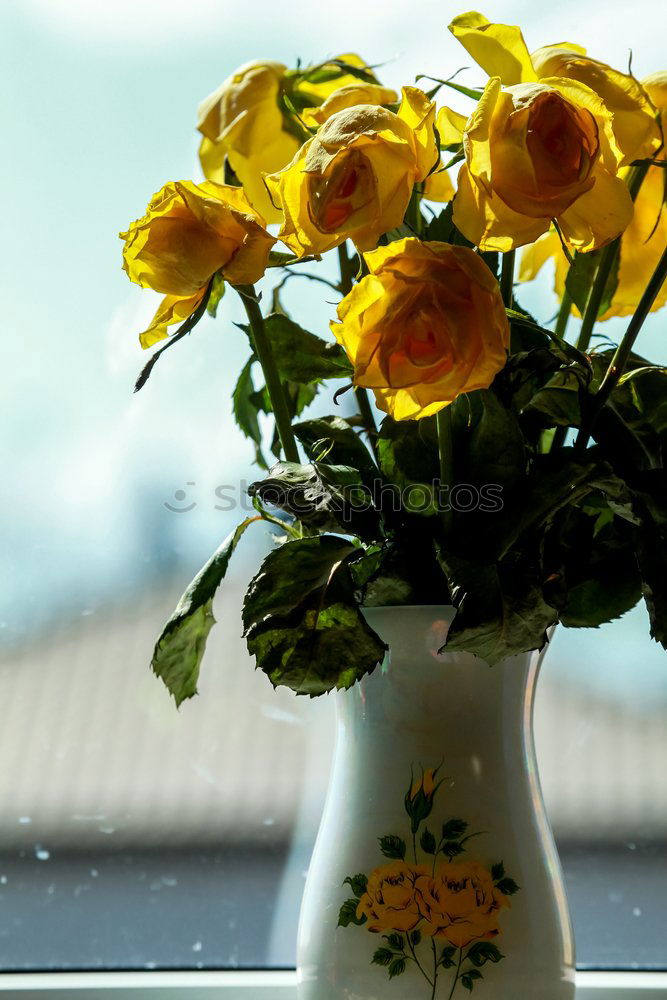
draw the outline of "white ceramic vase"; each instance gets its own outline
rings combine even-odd
[[[537,772],[532,730],[533,702],[541,655],[516,656],[493,667],[466,653],[439,655],[454,609],[433,607],[392,607],[367,610],[367,620],[391,646],[387,662],[350,691],[336,695],[338,720],[337,746],[326,805],[306,884],[300,920],[298,948],[298,998],[304,1000],[459,1000],[472,994],[480,1000],[571,1000],[574,996],[574,946],[560,866],[545,812]]]

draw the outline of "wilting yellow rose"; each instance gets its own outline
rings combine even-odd
[[[221,184],[224,180],[224,162],[226,157],[244,188],[250,202],[268,222],[280,222],[280,214],[273,206],[264,186],[262,174],[279,170],[289,163],[303,141],[299,127],[281,106],[281,94],[288,93],[299,107],[318,105],[337,90],[355,82],[354,77],[341,71],[337,76],[333,65],[324,65],[334,71],[333,78],[320,83],[311,83],[282,64],[275,62],[250,62],[240,67],[202,102],[198,110],[198,128],[203,137],[200,147],[200,158],[205,177]],[[347,64],[360,68],[367,66],[365,61],[355,54],[345,54],[337,58]]]
[[[415,892],[418,910],[424,922],[419,926],[424,934],[446,940],[457,948],[467,947],[472,941],[492,939],[500,933],[499,920],[501,909],[510,905],[509,900],[496,889],[490,872],[477,861],[457,863],[445,863],[438,867],[434,876],[427,874],[418,877],[415,884]]]
[[[437,242],[425,243],[409,237],[364,255],[370,272],[338,305],[339,323],[331,323],[332,332],[354,365],[354,384],[373,389],[378,406],[397,420],[426,417],[449,405],[459,394],[488,386],[505,363],[510,329],[496,279],[483,261],[470,249]]]
[[[469,12],[454,19],[448,28],[490,77],[497,76],[505,87],[555,78],[572,80],[585,85],[601,98],[611,115],[611,132],[619,153],[619,163],[624,166],[637,158],[651,156],[659,146],[661,140],[653,109],[644,89],[634,78],[586,55],[586,50],[575,44],[565,42],[543,47],[530,54],[519,27],[492,23],[478,12]]]
[[[333,114],[314,137],[306,142],[285,170],[266,177],[266,182],[276,203],[284,213],[284,223],[278,235],[296,255],[321,254],[350,238],[361,251],[375,248],[381,235],[401,224],[415,183],[424,180],[437,160],[434,127],[435,108],[424,93],[416,88],[405,87],[398,114],[377,105],[359,105]]]
[[[367,104],[379,106],[393,104],[398,101],[398,94],[394,90],[375,84],[358,81],[336,89],[320,106],[305,110],[302,117],[305,123],[315,127],[323,124],[334,114],[358,105]]]
[[[254,283],[264,274],[271,248],[276,241],[263,227],[263,220],[254,213],[241,189],[208,181],[198,185],[189,181],[168,182],[152,199],[144,217],[132,223],[127,232],[119,234],[125,242],[123,253],[123,267],[132,281],[166,295],[148,329],[140,335],[141,345],[146,348],[166,337],[169,326],[186,320],[201,302],[210,279],[219,270],[231,284]]]
[[[449,28],[492,78],[463,132],[466,163],[459,174],[459,188],[454,204],[454,220],[461,232],[484,249],[504,251],[532,242],[548,230],[555,217],[570,248],[586,252],[604,245],[624,231],[632,216],[631,200],[617,169],[638,157],[652,155],[661,141],[653,109],[643,88],[632,78],[585,56],[584,50],[568,43],[545,47],[531,57],[518,27],[493,24],[475,12],[456,18]]]
[[[586,252],[602,246],[623,232],[632,217],[632,202],[625,183],[617,174],[618,162],[611,146],[611,115],[591,89],[575,81],[555,79],[503,88],[496,76],[490,80],[465,129],[463,140],[466,160],[458,176],[458,188],[454,203],[454,222],[463,234],[482,249],[504,251],[532,242],[549,229],[552,219],[557,219],[566,242],[573,249]]]
[[[650,167],[635,202],[634,215],[621,240],[617,288],[610,306],[600,319],[605,320],[614,316],[628,316],[634,312],[645,289],[647,279],[653,272],[667,243],[667,211],[664,205],[665,167]],[[550,258],[555,261],[555,291],[562,300],[569,266],[556,233],[551,231],[522,252],[519,281],[531,281]],[[667,73],[657,73],[641,82],[663,119],[663,128],[667,126]],[[652,307],[652,311],[657,311],[667,303],[667,285],[663,285]],[[666,154],[663,150],[657,158],[664,159]],[[579,311],[573,305],[573,312],[579,316]]]
[[[368,880],[366,891],[359,901],[356,913],[358,919],[365,916],[368,922],[368,930],[374,933],[390,931],[406,932],[414,929],[421,919],[415,894],[415,884],[418,878],[427,876],[427,868],[413,866],[401,861],[396,861],[374,870]]]

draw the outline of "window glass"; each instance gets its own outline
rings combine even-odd
[[[249,448],[231,424],[228,401],[247,350],[232,301],[159,362],[147,387],[133,396],[134,379],[145,360],[135,338],[156,305],[151,296],[129,285],[120,269],[118,231],[142,213],[149,196],[166,180],[197,175],[194,119],[197,102],[238,64],[257,56],[293,62],[356,48],[369,60],[384,62],[387,83],[411,82],[418,71],[447,76],[461,64],[461,54],[445,29],[441,3],[423,0],[422,18],[406,23],[405,5],[388,3],[379,18],[348,0],[304,9],[295,0],[236,9],[207,0],[95,4],[66,0],[26,0],[0,9],[0,75],[8,99],[2,172],[4,201],[2,381],[5,406],[0,444],[5,498],[0,534],[4,571],[0,578],[0,969],[281,967],[292,965],[299,899],[326,788],[333,736],[332,705],[276,692],[253,669],[240,636],[240,605],[245,587],[269,541],[262,529],[244,539],[220,597],[198,696],[178,711],[148,668],[153,642],[184,586],[238,518],[244,486],[255,477]],[[667,654],[649,641],[644,613],[639,609],[596,632],[558,632],[541,680],[536,723],[543,784],[563,860],[583,967],[664,967],[667,821]],[[638,76],[664,68],[662,44],[654,30],[656,5],[639,0],[629,40],[596,5],[567,2],[539,16],[516,4],[487,3],[487,16],[521,20],[532,48],[568,34],[608,61],[624,66],[631,40]],[[324,330],[332,309],[307,281],[293,281],[288,292],[296,320]],[[522,303],[544,321],[556,309],[547,277],[522,293]],[[664,315],[647,323],[642,345],[657,360],[667,362],[667,346],[659,344]],[[613,320],[603,330],[616,339],[624,326]],[[329,412],[332,403],[324,397],[314,411]],[[453,93],[451,105],[465,111],[465,101]],[[471,70],[465,82],[479,84],[479,71]]]

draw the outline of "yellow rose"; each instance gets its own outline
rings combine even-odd
[[[399,100],[396,91],[377,84],[365,83],[358,81],[339,88],[330,95],[320,106],[305,110],[302,117],[305,123],[314,127],[324,124],[333,114],[359,105],[366,104],[379,106],[393,104]]]
[[[169,326],[186,320],[201,302],[210,279],[219,270],[231,284],[252,284],[264,274],[271,248],[276,241],[263,229],[263,220],[253,212],[241,189],[207,181],[199,185],[188,180],[167,183],[152,199],[144,217],[132,223],[127,232],[119,234],[125,242],[122,266],[132,281],[166,295],[148,329],[140,335],[141,345],[146,348],[165,338]]]
[[[396,861],[374,870],[368,880],[366,891],[359,901],[356,913],[358,919],[367,918],[369,931],[376,933],[392,931],[405,932],[413,930],[422,919],[415,894],[415,884],[418,879],[427,877],[427,869],[423,867],[415,867],[401,861]]]
[[[620,152],[620,165],[629,164],[633,159],[651,156],[659,146],[661,139],[653,109],[644,89],[634,78],[586,55],[586,50],[577,45],[565,42],[542,47],[530,55],[519,27],[492,23],[479,13],[470,12],[454,19],[448,27],[481,67],[491,76],[498,76],[504,86],[535,82],[546,79],[559,78],[578,82],[590,88],[604,103],[612,117],[611,128],[614,142]]]
[[[614,316],[628,316],[634,312],[645,288],[647,279],[653,272],[667,243],[667,212],[664,205],[665,169],[661,167],[650,167],[635,202],[633,219],[623,233],[620,249],[618,284],[610,306],[600,319],[605,320]],[[533,280],[544,264],[552,258],[555,263],[555,291],[562,300],[569,265],[563,253],[557,234],[553,231],[544,235],[534,244],[523,251],[519,276],[520,282]],[[667,73],[657,73],[641,82],[663,119],[663,128],[667,126]],[[667,303],[667,285],[663,285],[652,307],[652,311],[657,311]],[[573,312],[579,316],[579,312],[573,305]],[[664,149],[659,158],[665,158]]]
[[[338,305],[339,322],[330,325],[335,338],[344,348],[354,367],[354,384],[373,389],[378,406],[397,420],[426,417],[449,405],[459,394],[489,386],[497,372],[504,366],[509,338],[509,326],[496,279],[478,255],[467,248],[436,242],[425,243],[409,237],[364,255],[370,272]]]
[[[419,89],[404,87],[398,114],[376,105],[358,105],[335,113],[301,149],[284,171],[265,177],[276,205],[285,213],[279,236],[296,255],[321,254],[350,238],[361,251],[375,248],[381,235],[401,224],[415,183],[425,179],[437,159],[434,128],[434,106]]]
[[[612,147],[611,115],[602,102],[585,84],[554,78],[537,83],[519,84],[504,88],[496,76],[489,81],[476,109],[466,124],[463,138],[466,162],[460,171],[454,205],[454,222],[464,235],[482,249],[504,251],[532,242],[549,229],[552,219],[557,219],[565,239],[572,249],[587,251],[598,248],[620,234],[632,218],[632,202],[625,183],[617,176],[618,161]]]
[[[519,27],[490,23],[483,15],[473,12],[454,19],[449,28],[476,60],[492,77],[464,131],[466,162],[459,176],[459,189],[454,204],[454,221],[465,235],[484,249],[505,251],[534,241],[549,229],[550,219],[557,218],[568,246],[583,252],[598,248],[618,236],[628,224],[633,213],[630,198],[616,172],[637,157],[650,156],[660,145],[660,132],[646,91],[632,78],[586,56],[582,48],[568,43],[544,47],[530,56]]]
[[[203,137],[200,147],[200,158],[205,177],[221,184],[224,180],[224,162],[226,157],[242,185],[251,204],[269,222],[279,222],[281,217],[268,196],[261,174],[281,170],[292,159],[302,142],[299,128],[281,106],[282,93],[289,93],[298,106],[318,105],[339,88],[355,82],[355,78],[342,71],[335,76],[336,67],[327,63],[322,68],[324,77],[328,68],[334,71],[333,78],[321,83],[311,83],[278,62],[250,62],[240,67],[202,102],[198,110],[198,128]],[[356,67],[366,67],[365,61],[355,54],[344,54],[337,59]]]
[[[500,933],[499,920],[502,907],[510,906],[508,899],[495,888],[491,873],[477,861],[457,863],[446,863],[439,866],[434,876],[427,874],[417,877],[415,888],[418,910],[424,922],[420,929],[429,936],[444,939],[457,948],[464,948],[474,941],[492,939]]]

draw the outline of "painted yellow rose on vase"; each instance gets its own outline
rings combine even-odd
[[[260,279],[267,265],[269,252],[276,241],[265,229],[263,220],[253,211],[241,189],[208,181],[198,185],[189,181],[169,182],[152,198],[145,215],[131,224],[127,232],[119,234],[125,242],[123,250],[123,268],[133,282],[166,295],[148,329],[139,336],[142,347],[147,348],[168,336],[168,327],[186,320],[202,301],[209,281],[219,270],[231,284],[250,284]]]
[[[464,948],[476,940],[490,940],[500,933],[499,919],[502,908],[511,906],[509,899],[496,888],[491,874],[484,866],[474,860],[460,863],[446,863],[439,866],[433,876],[429,874],[419,876],[414,884],[418,908],[424,922],[419,927],[427,936],[445,939],[457,948]]]
[[[353,925],[383,936],[371,959],[372,964],[385,969],[390,981],[410,972],[409,997],[453,998],[494,975],[486,969],[503,961],[507,955],[492,942],[503,930],[500,918],[503,910],[511,906],[509,898],[520,892],[520,886],[507,874],[503,861],[487,866],[468,854],[470,840],[479,836],[465,819],[450,814],[446,822],[429,820],[436,795],[444,782],[435,780],[443,763],[434,768],[420,765],[418,778],[413,763],[403,803],[409,822],[406,840],[396,832],[402,829],[397,815],[391,833],[377,838],[380,851],[387,860],[367,876],[363,871],[344,879],[343,886],[349,886],[351,894],[339,909],[338,927],[345,929]],[[423,981],[421,992],[416,985],[419,975]],[[404,988],[401,995],[408,996],[408,990]],[[405,860],[410,850],[411,861]],[[508,940],[508,953],[513,944]]]
[[[437,768],[427,768],[418,776],[414,780],[410,790],[409,797],[413,802],[421,791],[426,798],[432,799],[436,790],[436,784]]]
[[[653,272],[667,243],[667,211],[664,204],[665,180],[665,169],[661,167],[650,167],[635,202],[633,218],[623,234],[621,242],[617,288],[610,306],[600,319],[605,320],[614,316],[628,316],[634,312],[645,288],[647,279]],[[569,264],[565,257],[557,234],[552,230],[522,252],[519,281],[532,281],[547,261],[553,260],[555,265],[555,291],[562,300]],[[663,121],[663,128],[667,127],[667,72],[655,74],[642,81],[642,85],[661,114]],[[652,311],[657,311],[667,303],[667,286],[663,286],[652,307]],[[656,159],[664,160],[666,154],[663,150]],[[573,306],[573,312],[579,316],[578,310]]]
[[[220,183],[224,182],[224,163],[226,157],[242,185],[251,204],[269,222],[280,222],[280,214],[269,199],[262,177],[262,173],[280,170],[291,160],[303,141],[300,130],[281,106],[281,94],[288,93],[299,107],[317,106],[337,90],[356,82],[354,77],[332,64],[321,66],[323,82],[308,81],[306,70],[302,76],[281,63],[255,61],[241,66],[199,105],[197,126],[203,137],[200,147],[200,161],[206,178]],[[345,54],[336,58],[343,63],[359,68],[366,68],[366,62],[355,54]]]
[[[486,250],[506,251],[530,243],[547,231],[555,217],[570,248],[584,252],[599,248],[623,232],[632,217],[632,203],[623,180],[618,175],[619,168],[639,156],[652,155],[661,139],[652,107],[643,88],[632,79],[584,56],[583,50],[568,46],[552,46],[538,51],[533,62],[518,27],[491,24],[481,15],[472,12],[454,20],[449,28],[491,76],[478,105],[464,128],[463,141],[466,161],[459,174],[458,190],[454,204],[454,222],[467,238]]]
[[[427,417],[448,405],[461,393],[488,387],[505,362],[510,330],[496,279],[477,254],[466,248],[408,238],[364,255],[370,272],[338,306],[339,323],[330,326],[338,342],[343,346],[354,367],[354,384],[373,389],[378,406],[398,420]]]
[[[279,237],[296,255],[321,254],[351,239],[360,251],[374,249],[381,235],[401,224],[415,183],[425,180],[437,160],[434,126],[435,108],[422,91],[409,87],[403,89],[401,103],[397,113],[376,105],[358,105],[335,113],[324,123],[316,135],[303,145],[290,164],[283,171],[266,176],[266,182],[275,203],[285,215]]]
[[[358,919],[365,917],[368,922],[367,929],[374,933],[393,931],[412,931],[422,919],[418,906],[415,885],[419,877],[427,877],[428,871],[425,867],[412,866],[402,861],[395,861],[374,870],[369,877],[366,890],[359,901],[357,912]]]

